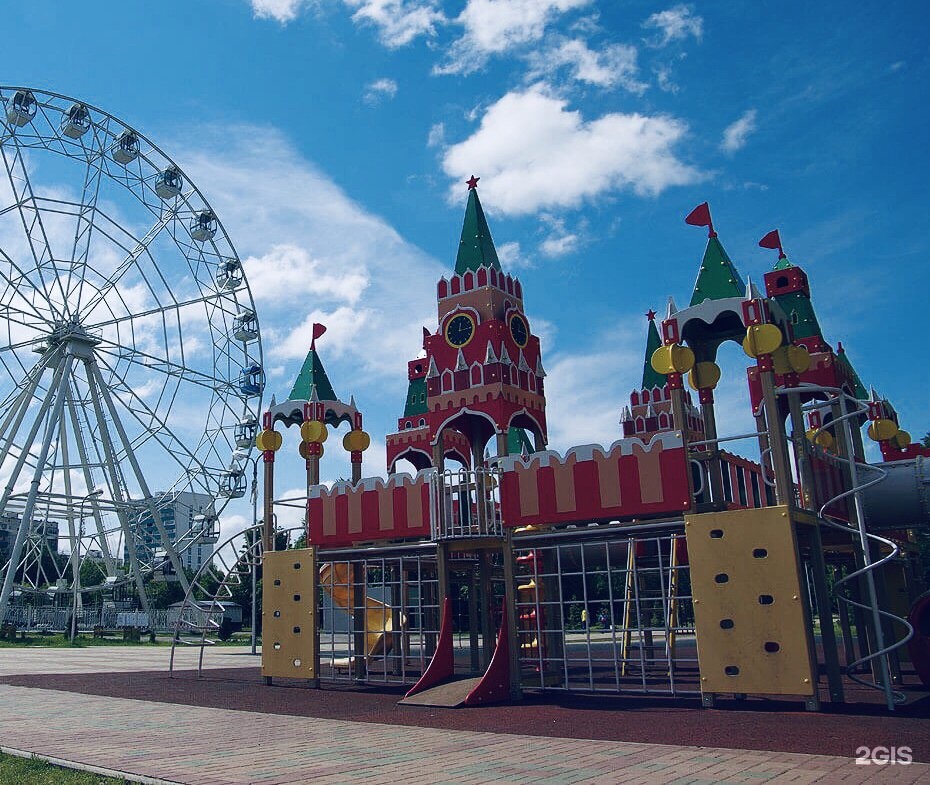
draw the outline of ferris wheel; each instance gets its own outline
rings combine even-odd
[[[175,572],[185,587],[185,555],[217,542],[219,514],[228,499],[245,494],[244,458],[253,445],[264,382],[259,324],[240,260],[213,209],[179,166],[134,128],[88,103],[37,90],[0,86],[0,363],[0,623],[20,599],[64,592],[80,598],[82,591],[133,582],[147,611],[145,579],[152,571]]]

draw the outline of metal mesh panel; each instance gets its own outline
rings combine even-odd
[[[548,544],[517,552],[517,609],[523,685],[529,687],[674,695],[700,693],[689,574],[681,533],[620,539]]]
[[[414,683],[424,671],[435,649],[440,620],[435,558],[419,556],[372,557],[360,559],[327,561],[324,553],[320,560],[321,615],[320,638],[320,678],[337,681],[362,681],[372,683]]]

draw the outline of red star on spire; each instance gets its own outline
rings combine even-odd
[[[468,186],[468,190],[472,190],[477,188],[477,184],[481,177],[477,177],[473,174],[466,182]]]
[[[651,322],[655,320],[656,314],[655,310],[650,309],[646,314],[647,319]]]

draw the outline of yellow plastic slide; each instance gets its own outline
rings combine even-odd
[[[368,596],[366,591],[365,599],[366,656],[375,656],[387,654],[391,650],[392,638],[388,633],[393,632],[393,615],[391,610],[383,603]],[[348,563],[325,563],[320,570],[320,586],[331,596],[333,605],[346,611],[350,616],[354,616]]]

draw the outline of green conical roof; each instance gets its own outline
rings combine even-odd
[[[808,294],[802,291],[796,291],[774,296],[775,301],[781,306],[792,325],[792,332],[795,340],[813,337],[817,337],[826,343],[812,303]],[[781,257],[772,270],[785,270],[794,267],[787,257]]]
[[[315,349],[311,347],[300,371],[288,399],[293,400],[310,400],[312,393],[312,388],[315,384],[317,398],[322,401],[333,401],[338,400],[320,359]]]
[[[408,391],[403,417],[411,417],[425,414],[429,410],[426,402],[427,388],[425,376],[415,379],[411,379],[408,386]]]
[[[734,265],[716,235],[709,238],[691,300],[690,305],[694,306],[708,299],[713,300],[734,297],[744,297],[746,287]]]
[[[654,353],[662,344],[654,319],[654,313],[650,311],[652,318],[649,318],[647,336],[647,340],[644,360],[642,384],[642,389],[652,389],[656,387],[663,388],[667,381],[666,375],[656,372],[651,363],[651,358]]]
[[[509,427],[507,437],[507,450],[509,455],[521,455],[524,451],[528,454],[533,454],[535,450],[525,430],[517,427]]]
[[[475,188],[471,188],[469,192],[460,243],[457,255],[455,269],[455,274],[462,274],[469,270],[474,271],[483,266],[501,271],[501,267],[486,219]]]
[[[849,360],[841,343],[838,344],[837,358],[838,362],[847,372],[853,383],[854,388],[853,392],[856,398],[860,400],[867,400],[869,396],[860,378]]]

